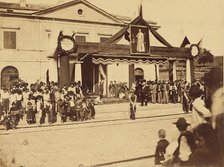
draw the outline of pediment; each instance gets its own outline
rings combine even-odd
[[[36,15],[45,16],[43,17],[58,18],[63,19],[87,21],[94,22],[113,23],[120,23],[122,24],[123,22],[117,18],[103,10],[95,6],[87,1],[83,0],[76,0],[62,4],[57,5],[34,13]]]

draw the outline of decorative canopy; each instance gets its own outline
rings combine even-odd
[[[129,37],[129,31],[128,33],[130,25],[142,25],[147,27],[157,40],[163,44],[164,45],[168,47],[172,47],[158,32],[154,29],[143,19],[142,10],[142,6],[140,6],[140,9],[139,16],[136,18],[122,29],[119,31],[109,39],[106,41],[104,42],[107,44],[114,44],[118,42],[122,37],[124,34],[125,38],[125,39],[130,40]]]
[[[92,54],[92,62],[95,64],[104,64],[119,63],[123,63],[134,64],[138,63],[147,64],[168,64],[168,59],[166,58],[151,57],[145,56],[135,56],[123,55],[101,54]]]

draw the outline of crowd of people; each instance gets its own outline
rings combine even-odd
[[[223,148],[224,135],[223,122],[224,124],[223,99],[223,73],[222,69],[215,68],[205,75],[205,86],[207,90],[206,95],[202,93],[203,91],[198,83],[193,84],[190,88],[188,94],[192,102],[189,110],[191,110],[191,122],[189,122],[183,117],[179,118],[174,124],[176,126],[179,136],[169,142],[166,138],[166,132],[163,128],[158,131],[159,141],[158,141],[155,153],[155,166],[161,167],[163,166],[182,167],[180,166],[189,167],[219,167],[224,166],[224,146]]]
[[[129,93],[129,89],[127,84],[128,83],[124,82],[110,81],[109,88],[109,97],[111,97],[123,99],[128,99]]]
[[[167,81],[147,81],[143,79],[137,81],[129,88],[126,83],[121,82],[119,83],[115,81],[110,81],[109,88],[109,97],[113,97],[123,99],[129,99],[129,94],[131,90],[134,90],[136,95],[137,95],[137,100],[139,103],[140,101],[142,106],[147,104],[150,103],[166,104],[171,103],[186,103],[186,101],[189,101],[188,94],[191,84],[183,80],[177,80],[173,82]],[[202,84],[198,82],[198,83],[203,90],[203,86]],[[183,110],[187,112],[189,108],[184,108]]]
[[[151,103],[182,103],[183,111],[187,113],[191,110],[191,121],[189,124],[185,118],[180,118],[174,123],[179,133],[179,137],[174,141],[166,141],[166,132],[163,128],[158,131],[159,140],[155,152],[155,166],[190,166],[217,167],[224,166],[224,151],[223,147],[224,135],[223,122],[224,124],[223,99],[223,71],[217,71],[216,69],[205,75],[204,85],[198,81],[191,84],[181,80],[173,82],[165,81],[153,81],[139,80],[129,89],[126,82],[118,84],[111,81],[109,87],[109,96],[112,97],[129,99],[130,103],[130,119],[135,119],[136,103],[140,102],[142,106]],[[29,85],[26,83],[18,83],[9,90],[5,87],[0,93],[0,119],[4,124],[6,129],[15,128],[22,119],[26,119],[27,124],[35,124],[54,123],[60,120],[61,122],[72,121],[83,121],[95,118],[95,108],[92,98],[87,98],[88,90],[86,87],[81,85],[81,82],[73,83],[60,89],[57,83],[52,82],[48,84],[41,82],[37,82]]]
[[[61,122],[72,121],[82,121],[95,118],[95,109],[93,101],[91,98],[88,98],[86,88],[81,86],[81,82],[77,82],[72,83],[68,86],[61,88],[56,83],[52,82],[46,85],[44,82],[38,82],[29,85],[21,82],[14,85],[9,90],[5,87],[1,90],[0,95],[0,119],[3,123],[7,129],[14,128],[17,126],[21,119],[26,119],[27,124],[34,124],[36,123],[40,125],[46,123],[54,123],[61,120]]]

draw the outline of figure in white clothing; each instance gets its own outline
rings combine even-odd
[[[136,36],[137,38],[137,52],[145,52],[144,38],[144,34],[142,32],[140,28],[139,31]]]

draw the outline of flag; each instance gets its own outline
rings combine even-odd
[[[186,36],[185,37],[180,47],[184,47],[189,44],[190,44],[190,42]]]
[[[205,50],[202,46],[203,38],[197,43],[199,44],[197,44],[199,49],[199,53],[203,53]]]

